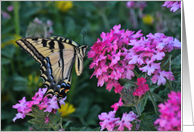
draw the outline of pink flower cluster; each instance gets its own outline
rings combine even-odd
[[[99,115],[98,116],[101,121],[100,123],[99,123],[101,127],[101,131],[105,129],[105,128],[109,131],[123,131],[125,127],[129,129],[127,130],[131,130],[132,125],[133,124],[129,123],[137,118],[137,115],[132,111],[131,111],[127,114],[128,113],[124,113],[121,120],[120,121],[120,117],[115,118],[116,111],[110,111],[108,114],[104,112]]]
[[[146,8],[147,4],[145,1],[128,1],[126,4],[127,8],[140,8],[142,11],[144,8],[145,6]]]
[[[136,88],[135,91],[133,93],[134,96],[139,96],[140,97],[145,94],[146,91],[150,91],[149,90],[148,84],[144,84],[146,83],[146,79],[142,77],[141,78],[137,78],[137,83],[136,83],[138,86],[137,90]]]
[[[140,121],[135,118],[139,117],[132,111],[131,111],[127,114],[128,113],[124,113],[121,120],[120,119],[119,117],[115,118],[116,111],[118,110],[119,106],[122,106],[123,105],[122,98],[120,98],[118,103],[117,103],[114,104],[110,107],[114,109],[114,111],[110,111],[108,114],[105,112],[101,113],[101,115],[98,115],[98,116],[101,121],[100,123],[99,123],[101,127],[101,131],[105,129],[105,128],[109,131],[123,131],[125,127],[129,129],[127,130],[131,130],[132,124],[130,122],[134,120]]]
[[[181,1],[165,1],[165,3],[161,6],[166,6],[168,8],[172,8],[169,10],[174,12],[177,11],[180,7],[181,9]]]
[[[182,93],[178,92],[177,93],[173,91],[169,94],[168,95],[169,99],[163,105],[162,103],[158,105],[160,113],[161,113],[160,118],[155,121],[154,123],[155,125],[159,125],[158,128],[159,131],[181,131],[181,94]]]
[[[136,65],[141,72],[146,72],[149,77],[153,75],[152,80],[153,84],[157,82],[157,85],[165,84],[166,82],[165,78],[170,80],[174,80],[174,77],[171,71],[167,72],[165,71],[161,71],[160,62],[154,62],[157,61],[161,61],[165,57],[165,53],[173,50],[174,49],[181,49],[181,44],[178,39],[173,39],[173,37],[168,37],[161,33],[149,34],[144,37],[142,35],[141,30],[134,34],[134,31],[127,30],[125,31],[124,29],[120,30],[121,25],[114,25],[113,30],[111,29],[110,33],[106,33],[102,32],[101,36],[102,40],[98,39],[91,48],[91,49],[88,53],[88,58],[93,58],[93,62],[90,64],[90,68],[94,68],[95,70],[91,77],[95,75],[98,79],[98,86],[103,86],[107,82],[106,88],[110,91],[114,85],[115,89],[115,93],[119,93],[123,88],[117,80],[126,78],[130,80],[134,75],[133,71]]]
[[[47,88],[42,88],[44,89],[39,88],[38,92],[36,92],[34,97],[32,97],[32,101],[26,101],[26,98],[25,97],[21,98],[23,99],[18,101],[20,102],[15,105],[13,105],[13,108],[17,109],[18,113],[17,112],[16,117],[13,118],[13,122],[15,122],[15,120],[20,118],[23,119],[26,115],[27,114],[31,111],[32,111],[32,107],[33,105],[37,105],[38,106],[40,110],[44,109],[44,112],[51,112],[56,113],[56,109],[58,109],[59,108],[57,102],[57,97],[55,96],[51,97],[53,98],[48,98],[46,95],[43,99],[43,96],[47,90]],[[64,99],[59,100],[59,104],[62,105],[62,104],[66,105],[65,104],[64,100],[67,98],[62,98]],[[45,119],[46,122],[48,122],[48,119]]]

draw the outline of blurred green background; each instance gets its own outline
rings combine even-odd
[[[19,119],[14,123],[12,120],[17,112],[17,110],[12,108],[24,95],[27,101],[31,100],[38,88],[42,87],[43,81],[39,76],[40,76],[39,64],[20,48],[16,45],[15,41],[23,37],[37,35],[38,27],[36,30],[31,27],[34,20],[40,20],[44,26],[47,25],[48,31],[51,35],[60,35],[71,39],[83,46],[83,37],[82,32],[86,31],[85,42],[90,48],[93,45],[102,32],[110,32],[114,25],[121,24],[121,29],[127,29],[135,31],[141,30],[144,35],[151,33],[162,32],[167,36],[171,36],[180,40],[181,36],[181,15],[180,10],[173,13],[167,8],[162,6],[164,2],[156,2],[152,1],[148,2],[140,2],[140,8],[127,8],[126,1],[102,1],[98,2],[78,1],[70,2],[22,1],[1,1],[1,130],[29,130],[30,124],[26,121],[30,118],[27,116],[23,119]],[[78,77],[73,68],[72,83],[71,89],[68,93],[66,102],[73,105],[76,110],[75,112],[64,117],[63,118],[64,121],[70,120],[74,123],[70,123],[69,127],[84,127],[94,128],[99,127],[99,122],[98,115],[102,112],[108,112],[112,110],[110,106],[119,100],[119,94],[115,94],[114,91],[108,92],[105,87],[97,87],[97,79],[94,77],[90,79],[91,76],[94,70],[89,68],[90,63],[87,59],[87,55],[84,60],[84,69],[82,74]],[[127,112],[132,109],[122,107],[117,111],[117,116],[121,116],[123,112]],[[152,107],[152,103],[148,102],[146,108]],[[53,22],[49,26],[48,21]],[[166,99],[165,90],[163,94]]]

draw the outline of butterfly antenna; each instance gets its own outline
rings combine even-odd
[[[87,33],[84,31],[82,32],[83,36],[83,44],[85,44],[84,41],[84,35]]]
[[[84,35],[87,33],[84,31],[82,32],[83,36],[83,42],[85,45],[84,40]],[[93,62],[87,58],[86,59],[91,63]],[[86,51],[89,51],[87,48]]]

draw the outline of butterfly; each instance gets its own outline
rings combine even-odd
[[[33,37],[29,37],[20,39],[15,42],[20,46],[20,47],[34,58],[40,65],[41,77],[42,77],[44,81],[44,85],[47,87],[47,91],[44,95],[44,97],[48,95],[56,96],[59,108],[61,108],[59,102],[60,99],[66,97],[67,92],[70,90],[71,84],[71,78],[73,65],[75,64],[75,69],[76,73],[78,76],[82,73],[83,67],[83,59],[85,55],[86,50],[88,46],[87,45],[83,45],[81,46],[76,42],[72,40],[65,37],[57,36],[53,36],[49,38]]]

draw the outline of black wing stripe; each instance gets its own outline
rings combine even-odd
[[[45,57],[40,54],[32,44],[27,41],[26,41],[22,39],[19,40],[15,42],[20,46],[20,47],[34,58],[37,62],[41,64],[42,61]]]
[[[68,75],[69,75],[68,80],[70,83],[71,85],[72,72],[73,66],[75,62],[75,54],[72,60],[70,68],[68,72],[69,72]]]

